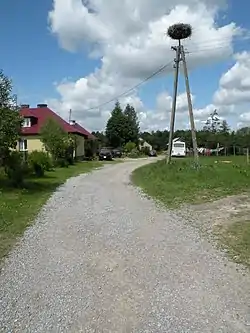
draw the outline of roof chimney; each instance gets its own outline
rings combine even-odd
[[[76,121],[74,120],[70,120],[70,125],[76,125]]]
[[[25,108],[29,108],[31,106],[28,104],[21,104],[21,108],[24,109]]]
[[[47,104],[37,104],[37,108],[46,108],[47,106]]]

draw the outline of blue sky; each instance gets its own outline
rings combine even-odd
[[[13,0],[9,0],[0,2],[0,17],[1,23],[7,33],[0,35],[0,43],[5,46],[5,52],[0,54],[0,64],[5,73],[13,79],[14,86],[14,90],[18,95],[21,103],[29,103],[35,105],[39,102],[49,97],[53,97],[56,93],[53,83],[60,82],[63,78],[68,77],[76,78],[87,75],[98,63],[94,60],[91,60],[83,54],[77,54],[66,51],[59,47],[57,39],[50,32],[48,25],[48,13],[52,6],[52,0],[46,0],[39,1],[25,0],[19,1]]]
[[[14,0],[9,0],[0,2],[0,20],[5,32],[0,35],[0,42],[3,50],[0,55],[0,66],[9,77],[13,78],[14,88],[14,92],[18,94],[18,99],[20,103],[28,103],[32,105],[42,102],[46,99],[58,97],[54,85],[55,82],[59,82],[65,78],[71,78],[75,80],[92,72],[99,65],[99,61],[94,59],[89,59],[87,55],[82,52],[72,53],[60,48],[57,38],[51,34],[48,25],[48,13],[52,6],[52,0],[33,1],[29,0],[18,1]],[[218,81],[220,77],[232,64],[232,59],[215,64],[204,66],[191,72],[190,75],[191,86],[198,98],[198,106],[202,107],[211,102],[211,98],[218,85]],[[246,29],[250,29],[249,13],[250,11],[250,2],[246,0],[241,0],[241,7],[234,1],[230,0],[225,18],[225,12],[218,20],[219,24],[233,21]],[[149,108],[154,108],[156,94],[167,88],[171,93],[172,89],[172,78],[169,76],[152,81],[145,85],[140,90],[140,95]],[[235,51],[249,50],[249,42],[241,40],[235,43]],[[183,83],[181,79],[180,91],[183,91]],[[206,84],[206,90],[201,83],[203,80]]]

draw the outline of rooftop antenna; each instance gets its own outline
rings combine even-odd
[[[174,80],[174,87],[172,103],[172,107],[170,121],[170,126],[169,139],[167,161],[166,159],[167,164],[170,164],[171,160],[174,130],[176,109],[176,105],[178,89],[178,85],[179,69],[180,63],[182,60],[184,74],[188,105],[190,122],[192,137],[192,141],[195,161],[198,165],[198,160],[199,158],[197,145],[195,125],[193,113],[192,101],[191,96],[189,83],[187,66],[186,61],[184,48],[182,44],[181,45],[181,40],[191,37],[192,33],[192,28],[190,24],[178,23],[173,25],[168,28],[167,34],[170,38],[174,40],[178,40],[178,46],[173,46],[170,48],[176,52],[176,56],[174,60],[174,67],[175,71]]]

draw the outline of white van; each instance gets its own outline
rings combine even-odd
[[[186,146],[185,142],[179,141],[178,142],[175,138],[173,141],[172,147],[172,151],[171,156],[176,157],[185,157],[186,155]]]

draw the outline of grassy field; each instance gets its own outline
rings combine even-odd
[[[132,176],[133,182],[144,190],[149,195],[163,202],[167,207],[172,208],[180,207],[182,203],[189,204],[200,204],[205,202],[209,202],[231,195],[235,195],[250,192],[250,165],[247,166],[246,157],[202,157],[200,160],[201,167],[197,170],[193,166],[192,159],[175,160],[171,166],[165,165],[165,161],[160,161],[154,164],[150,164],[135,170]],[[221,246],[226,249],[230,257],[235,261],[250,267],[250,222],[248,216],[250,211],[244,211],[237,222],[233,219],[225,222],[214,230],[216,238]]]
[[[26,227],[30,225],[42,206],[57,187],[65,182],[70,177],[79,175],[79,174],[88,172],[103,165],[101,162],[93,161],[95,162],[82,162],[68,168],[62,168],[46,173],[45,177],[40,179],[36,178],[30,178],[26,180],[25,185],[23,189],[15,189],[7,184],[9,183],[2,177],[0,177],[0,259],[6,255],[16,240],[24,231]]]
[[[241,193],[250,190],[250,165],[248,166],[246,162],[246,157],[234,157],[228,158],[220,157],[200,157],[200,168],[196,169],[193,163],[192,159],[175,159],[171,165],[166,165],[164,160],[144,166],[134,171],[132,176],[133,182],[144,190],[147,194],[160,200],[169,207],[177,207],[184,203],[191,203],[195,204],[210,201],[229,195]]]
[[[226,249],[229,256],[236,262],[240,264],[243,264],[250,268],[250,220],[246,221],[240,221],[229,224],[226,228],[220,227],[216,233],[221,246]]]

